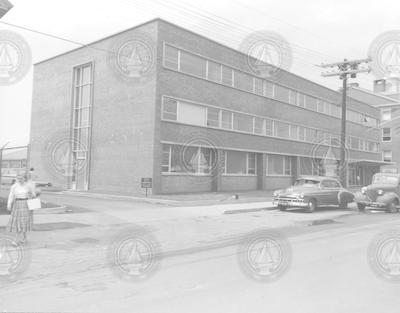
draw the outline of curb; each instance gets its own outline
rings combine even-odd
[[[263,211],[274,210],[278,208],[275,206],[270,206],[272,207],[256,208],[245,209],[231,210],[227,210],[222,213],[227,215],[230,214],[250,213],[253,212],[258,212]]]

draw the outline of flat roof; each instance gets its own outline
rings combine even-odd
[[[159,17],[153,19],[135,26],[123,30],[94,41],[87,44],[81,44],[83,46],[72,49],[49,58],[45,59],[34,64],[35,66],[61,56],[78,50],[83,48],[87,48],[91,45],[113,37],[126,32],[143,26],[151,23],[158,22],[162,22],[173,26],[182,30],[203,38],[207,40],[230,50],[240,54],[245,55],[245,53],[224,44],[215,40],[198,33],[166,20]],[[309,79],[284,69],[280,69],[280,70],[293,76],[299,78],[312,84],[319,87],[334,93],[335,94],[340,96],[341,92],[330,88],[315,82]],[[368,103],[357,100],[348,96],[351,100],[368,106],[376,109],[376,107]]]

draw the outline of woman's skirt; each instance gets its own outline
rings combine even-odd
[[[18,200],[15,201],[11,212],[11,216],[7,227],[7,231],[12,232],[24,232],[31,231],[33,227],[33,211],[28,210],[27,201],[25,200]]]

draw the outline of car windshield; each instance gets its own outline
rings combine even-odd
[[[376,175],[375,177],[374,175],[373,183],[391,184],[395,184],[394,185],[399,183],[398,178],[394,176],[388,176],[380,175]]]
[[[319,181],[310,179],[299,179],[297,180],[296,180],[294,185],[296,186],[313,187],[314,187],[320,183]]]

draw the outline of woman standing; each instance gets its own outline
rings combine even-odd
[[[33,224],[33,212],[28,209],[27,200],[36,196],[32,185],[27,183],[27,176],[19,174],[17,177],[17,181],[11,188],[8,200],[7,209],[11,211],[11,215],[7,230],[11,232],[17,233],[17,242],[25,243],[26,239],[26,233],[32,230]],[[22,240],[20,239],[22,234]]]

